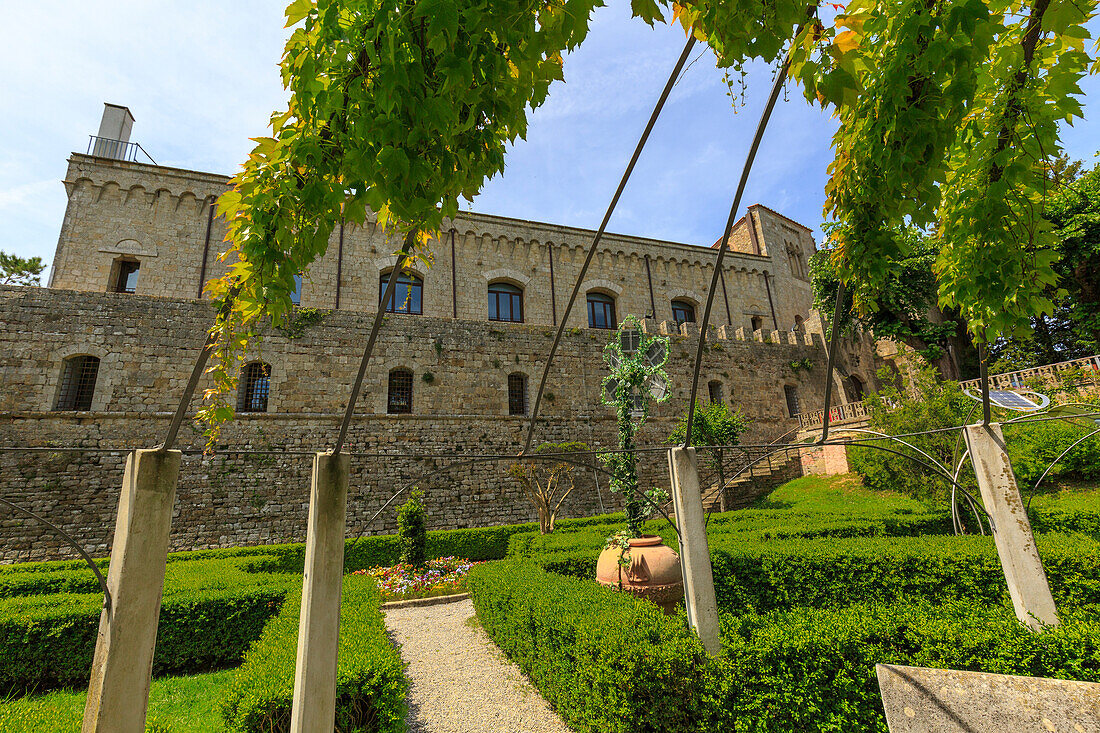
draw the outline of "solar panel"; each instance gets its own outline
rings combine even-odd
[[[990,401],[998,406],[1009,409],[1019,411],[1033,411],[1039,409],[1039,405],[1026,397],[1018,393],[1006,390],[990,390]]]

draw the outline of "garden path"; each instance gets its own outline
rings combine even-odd
[[[570,733],[569,729],[529,683],[515,664],[507,660],[476,622],[472,603],[467,599],[441,605],[385,609],[386,624],[394,640],[399,644],[410,682],[408,723],[409,733]]]

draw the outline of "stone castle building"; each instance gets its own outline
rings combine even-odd
[[[227,188],[227,176],[135,162],[128,109],[110,106],[87,154],[72,154],[64,183],[68,199],[48,288],[0,287],[0,446],[59,449],[0,452],[0,495],[56,522],[90,549],[107,550],[126,449],[159,444],[213,318],[203,285],[222,274],[223,227],[213,203]],[[535,512],[506,474],[507,461],[489,461],[451,470],[461,453],[514,455],[522,444],[533,392],[593,234],[590,230],[465,212],[449,223],[432,247],[434,265],[404,272],[369,369],[348,439],[353,458],[348,534],[393,530],[392,510],[366,523],[396,490],[416,480],[424,490],[432,529],[531,520]],[[175,549],[303,540],[308,499],[309,454],[332,443],[399,240],[370,221],[334,231],[328,252],[302,275],[295,318],[254,345],[241,374],[237,419],[224,430],[222,450],[202,456],[203,437],[198,426],[186,436],[172,541]],[[808,262],[815,246],[809,229],[758,203],[736,224],[719,279],[700,396],[743,409],[752,422],[744,442],[768,442],[798,427],[797,413],[821,404],[825,354],[821,334],[813,332]],[[715,248],[607,233],[583,283],[549,380],[535,441],[580,440],[596,448],[615,445],[613,410],[601,403],[602,351],[611,331],[628,313],[644,318],[645,328],[671,335],[671,399],[655,409],[638,442],[660,446],[685,411],[700,317],[714,268]],[[39,527],[1,516],[0,560],[64,555],[63,545]],[[873,352],[866,342],[845,342],[840,401],[875,387]],[[577,486],[562,515],[574,516],[618,507],[604,476],[577,469]],[[663,452],[642,456],[642,481],[668,486]]]

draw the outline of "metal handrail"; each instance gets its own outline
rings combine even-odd
[[[137,156],[139,151],[154,165],[159,165],[139,143],[89,135],[89,142],[87,150],[88,155],[132,162],[137,162]]]

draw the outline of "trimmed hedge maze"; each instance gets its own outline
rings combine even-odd
[[[992,538],[978,536],[950,537],[951,521],[945,512],[877,508],[873,495],[865,508],[853,511],[746,510],[712,517],[708,530],[722,625],[723,656],[707,657],[682,616],[666,617],[650,604],[602,587],[591,581],[603,540],[617,525],[569,527],[544,537],[536,532],[515,533],[510,539],[508,561],[477,566],[468,580],[474,604],[485,630],[522,669],[572,728],[578,731],[887,731],[873,666],[879,662],[1100,681],[1100,545],[1096,534],[1100,513],[1053,511],[1035,513],[1036,539],[1059,606],[1061,625],[1038,634],[1030,633],[1014,616]],[[649,524],[675,548],[676,534],[666,523]]]

